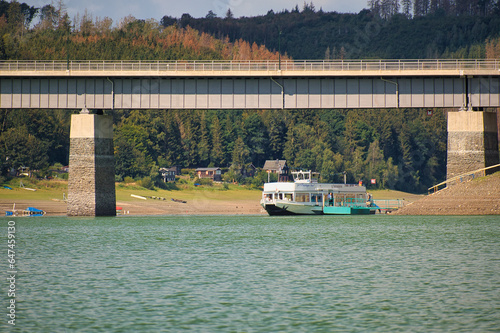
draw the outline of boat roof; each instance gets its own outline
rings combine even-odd
[[[40,212],[40,213],[44,211],[33,207],[29,207],[25,209],[25,211],[34,212]]]
[[[366,186],[360,186],[357,184],[347,184],[323,183],[289,182],[273,182],[271,183],[264,183],[264,192],[268,193],[275,192],[310,192],[337,193],[341,192],[358,193],[366,193]]]

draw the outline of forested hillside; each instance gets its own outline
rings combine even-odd
[[[371,0],[367,3],[371,10],[363,10],[357,14],[348,14],[333,12],[325,12],[315,7],[313,3],[305,3],[301,9],[297,6],[292,9],[275,13],[271,10],[265,16],[233,18],[230,12],[222,19],[209,12],[205,18],[193,18],[187,13],[178,20],[165,15],[161,22],[166,27],[176,22],[181,27],[189,26],[222,38],[227,37],[231,40],[243,39],[251,43],[263,44],[270,50],[280,50],[295,59],[346,59],[369,58],[400,59],[444,58],[478,58],[486,56],[485,41],[497,39],[500,35],[500,9],[498,1],[486,0],[455,0]]]
[[[357,14],[324,13],[308,3],[303,9],[252,18],[218,18],[211,15],[204,19],[193,19],[185,15],[179,19],[164,17],[161,22],[128,17],[114,25],[110,19],[93,19],[87,13],[70,21],[62,2],[40,8],[1,0],[0,5],[0,59],[79,59],[163,59],[278,59],[277,42],[278,30],[282,31],[282,50],[295,58],[384,57],[397,54],[396,47],[400,47],[404,57],[413,58],[447,54],[468,56],[477,51],[477,57],[500,57],[498,18],[489,13],[470,15],[431,12],[424,15],[405,15],[397,12],[385,17],[375,7]],[[286,159],[291,167],[320,171],[324,181],[342,181],[342,173],[346,171],[350,182],[377,180],[376,186],[420,193],[445,178],[446,156],[446,112],[439,110],[428,116],[426,110],[394,110],[291,110],[241,111],[215,110],[126,110],[104,111],[114,116],[114,138],[117,179],[158,176],[158,168],[179,165],[185,168],[220,166],[227,170],[225,178],[259,185],[268,175],[261,173],[254,179],[244,177],[246,170],[262,167],[266,159]],[[7,177],[9,171],[26,165],[43,177],[51,164],[68,164],[70,110],[6,110],[0,111],[0,141],[1,179]],[[428,43],[428,35],[433,35],[430,26],[442,26],[443,42],[438,47]],[[414,30],[417,23],[429,28],[427,35]],[[448,36],[448,31],[460,31],[456,40]],[[399,43],[391,41],[395,33],[400,34]],[[480,21],[480,34],[473,28]],[[397,21],[401,28],[394,28]]]

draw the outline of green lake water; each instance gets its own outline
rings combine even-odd
[[[43,217],[39,218],[0,218],[1,307],[0,332],[27,332],[500,332],[500,216],[464,217],[403,217],[378,215],[374,216],[321,216],[299,217],[237,216],[165,216],[98,218]],[[15,327],[8,323],[9,303],[13,297],[8,297],[8,221],[15,221],[16,316]]]

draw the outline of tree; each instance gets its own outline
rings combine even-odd
[[[22,12],[21,5],[16,1],[12,1],[8,9],[7,16],[9,26],[11,31],[15,34],[22,34],[22,33],[24,29],[25,20],[24,15]]]
[[[159,155],[158,164],[160,167],[164,167],[176,165],[181,165],[184,163],[182,142],[179,127],[174,115],[174,111],[170,110],[166,110],[161,113],[160,122],[158,132],[158,144],[160,152]]]
[[[217,115],[214,115],[212,122],[211,131],[212,147],[210,157],[211,164],[215,166],[223,165],[224,161],[223,139],[221,126]]]
[[[57,24],[58,20],[58,16],[55,8],[51,5],[45,5],[45,6],[41,8],[40,15],[40,29],[44,30],[47,29],[54,29]]]
[[[341,60],[345,60],[344,59],[346,56],[346,51],[343,45],[340,50],[340,54],[339,55]]]
[[[114,146],[115,172],[123,178],[127,176],[135,178],[141,178],[149,175],[153,161],[151,157],[147,152],[148,141],[147,132],[143,127],[137,125],[125,124],[117,126],[114,132]]]
[[[211,10],[209,10],[209,11],[205,17],[205,18],[210,19],[218,18],[217,17],[217,15]]]
[[[39,170],[48,167],[48,156],[40,152],[45,152],[47,148],[46,143],[29,133],[27,126],[22,126],[18,128],[12,128],[4,132],[0,136],[0,158],[2,162],[2,168],[1,172],[5,175],[8,170],[12,169],[16,170],[21,166],[30,168],[30,170]]]
[[[281,159],[283,155],[283,151],[286,139],[286,126],[284,120],[284,116],[282,112],[278,111],[274,111],[270,113],[269,123],[267,130],[269,134],[269,148],[270,152],[269,157],[272,159]]]
[[[385,181],[384,176],[384,171],[387,167],[387,163],[384,159],[383,151],[381,150],[379,144],[379,142],[376,138],[370,145],[367,154],[365,163],[368,169],[365,173],[367,177],[367,181],[373,179],[377,179],[377,188],[383,187]]]
[[[322,158],[323,158],[321,168],[321,177],[323,181],[328,182],[335,182],[339,183],[343,182],[343,178],[342,174],[345,169],[344,165],[343,156],[339,153],[335,153],[329,149],[325,149]]]
[[[329,60],[333,58],[331,54],[330,47],[326,47],[328,48],[326,49],[324,58],[325,60]]]
[[[251,160],[257,165],[263,165],[267,157],[268,153],[268,143],[267,132],[265,127],[259,114],[255,113],[252,113],[246,117],[243,123],[243,132],[245,145],[247,146]]]
[[[412,8],[412,4],[413,6],[412,0],[401,0],[402,13],[408,18],[411,18]]]
[[[198,148],[197,143],[197,139],[199,136],[199,126],[195,119],[193,119],[193,115],[185,111],[183,114],[181,134],[183,150],[184,150],[184,161],[186,166],[193,167],[198,166],[199,162]]]
[[[210,161],[210,146],[209,135],[206,116],[206,112],[202,110],[201,114],[200,127],[200,134],[198,142],[198,149],[199,163],[204,166],[208,165]]]
[[[245,144],[242,137],[240,136],[239,136],[235,143],[235,145],[232,154],[232,166],[233,166],[239,170],[246,167],[250,160],[249,158],[250,156],[250,152],[248,148]]]

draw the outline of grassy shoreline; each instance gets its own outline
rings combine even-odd
[[[178,184],[179,189],[171,190],[158,189],[152,190],[146,189],[133,183],[129,184],[116,183],[116,205],[122,207],[127,213],[139,215],[172,214],[265,214],[260,206],[261,190],[241,185],[226,185],[218,184],[195,187],[187,184]],[[15,202],[17,209],[24,209],[28,206],[34,206],[45,211],[50,215],[64,215],[66,211],[67,181],[61,180],[43,180],[30,182],[23,178],[25,189],[19,186],[21,180],[15,179],[4,185],[10,186],[12,190],[7,189],[2,186],[0,190],[0,208],[2,216],[6,209],[11,209]],[[376,190],[370,192],[375,199],[403,199],[409,203],[419,199],[423,196],[391,190]],[[146,197],[148,200],[142,200],[131,195]],[[32,188],[37,190],[32,191],[25,188]]]
[[[161,189],[157,188],[153,190],[144,188],[133,183],[128,184],[120,183],[115,184],[117,200],[134,200],[129,196],[132,194],[148,197],[154,196],[169,199],[173,198],[184,200],[191,200],[201,195],[212,200],[241,200],[251,198],[260,199],[261,193],[261,189],[257,189],[242,185],[237,185],[229,184],[226,188],[220,184],[209,185],[195,187],[191,185],[178,185],[179,189],[169,190]],[[63,180],[49,180],[29,181],[25,178],[11,180],[0,187],[0,199],[26,199],[30,198],[34,200],[50,200],[55,199],[62,200],[67,193],[67,181]],[[367,190],[376,199],[403,199],[411,202],[422,198],[424,195],[384,189],[385,190]],[[26,188],[36,189],[36,191],[31,191],[18,186],[21,181]],[[7,186],[12,188],[12,190],[5,189],[3,186]]]

